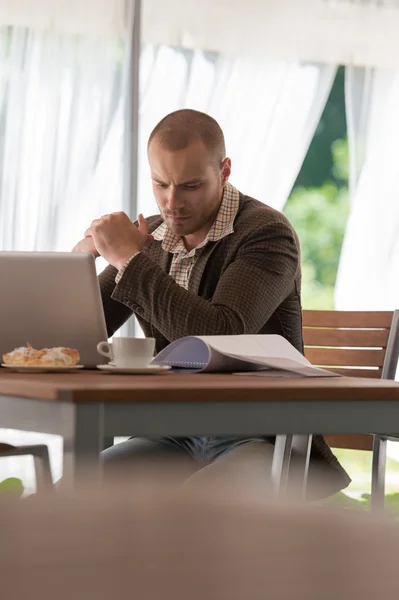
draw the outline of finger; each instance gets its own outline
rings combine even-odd
[[[87,237],[92,236],[93,230],[93,228],[100,224],[101,223],[101,219],[96,219],[94,220],[93,220],[90,226],[86,231],[84,235],[84,237]]]
[[[143,235],[148,235],[148,223],[147,221],[142,214],[139,214],[138,216],[138,220],[140,233],[145,234]]]
[[[154,240],[154,238],[150,233],[147,237],[147,239],[145,243],[145,247],[146,246],[150,245],[153,240]]]

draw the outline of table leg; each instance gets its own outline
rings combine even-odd
[[[273,456],[271,474],[272,478],[272,482],[275,487],[277,495],[284,495],[286,490],[291,456],[293,439],[293,435],[277,435],[276,438]]]
[[[102,450],[105,450],[113,446],[114,444],[114,436],[105,436],[103,441]]]
[[[78,482],[86,483],[91,480],[96,482],[101,476],[102,467],[100,459],[100,453],[103,448],[104,440],[104,406],[94,402],[89,404],[76,404],[75,407],[70,439],[64,439],[64,468],[62,485],[73,486]]]

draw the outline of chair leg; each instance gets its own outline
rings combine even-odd
[[[45,445],[40,445],[38,446],[32,446],[29,448],[34,458],[35,467],[36,475],[36,484],[38,493],[41,489],[53,490],[53,481],[51,469],[51,465],[49,455],[48,447]]]
[[[387,440],[375,434],[373,445],[372,470],[372,481],[371,504],[371,510],[374,512],[379,512],[384,510],[385,500],[385,483],[386,461]]]
[[[272,481],[275,487],[277,496],[283,496],[286,492],[293,440],[293,435],[277,435],[276,438],[273,456],[271,472]]]
[[[292,448],[295,453],[295,472],[294,474],[296,479],[300,485],[300,496],[304,501],[306,498],[308,477],[313,435],[293,435],[293,441]]]

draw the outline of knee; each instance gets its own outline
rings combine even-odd
[[[158,442],[142,438],[133,438],[109,448],[101,453],[105,480],[115,479],[129,483],[135,486],[149,482],[164,486],[178,486],[193,473],[195,464],[190,457],[178,452]]]

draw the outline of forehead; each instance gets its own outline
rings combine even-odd
[[[202,141],[197,141],[182,150],[172,151],[165,149],[155,138],[150,144],[148,150],[148,157],[152,175],[153,176],[175,179],[187,180],[206,176],[209,171],[212,170],[212,156],[208,148],[204,145]]]

